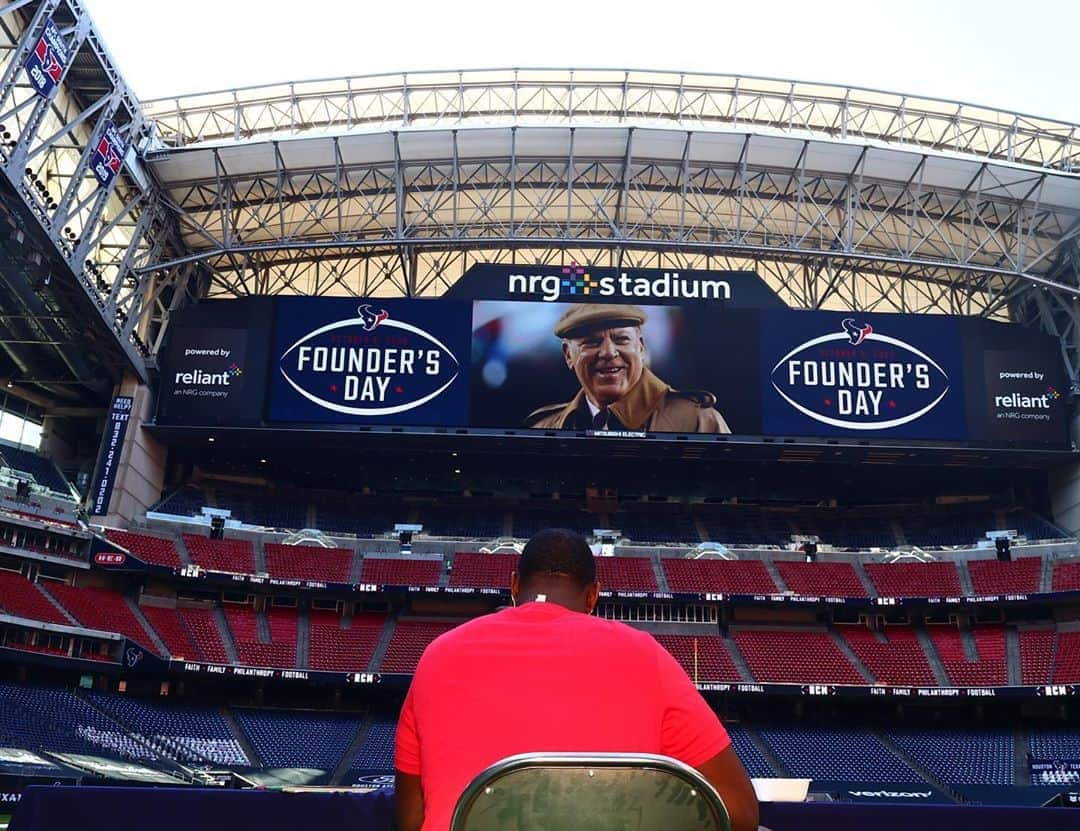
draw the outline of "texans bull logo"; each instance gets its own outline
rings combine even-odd
[[[873,329],[871,325],[867,324],[860,326],[856,324],[854,319],[850,318],[845,318],[842,322],[843,328],[847,335],[852,346],[858,346],[864,341],[866,337],[873,333]]]
[[[381,323],[389,317],[388,312],[384,310],[373,311],[369,304],[364,304],[358,307],[358,313],[362,321],[362,326],[365,331],[372,331]]]

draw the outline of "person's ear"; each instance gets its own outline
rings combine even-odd
[[[518,572],[516,570],[512,572],[510,583],[510,591],[512,599],[516,604],[516,598],[520,590],[520,580]]]
[[[599,601],[600,595],[600,585],[599,581],[595,581],[586,587],[586,608],[588,614],[592,614]]]
[[[563,356],[568,368],[573,369],[574,367],[570,345],[568,341],[564,339],[562,342],[562,348]]]

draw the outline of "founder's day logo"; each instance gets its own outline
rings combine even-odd
[[[870,324],[851,318],[842,320],[841,331],[811,339],[797,346],[781,358],[771,370],[770,381],[783,400],[800,413],[820,423],[843,429],[865,431],[895,428],[914,422],[934,410],[949,393],[950,379],[939,363],[916,347],[900,339],[876,332]]]
[[[357,316],[325,325],[306,334],[289,347],[281,357],[279,367],[283,377],[294,390],[309,401],[327,410],[342,414],[367,417],[389,416],[406,412],[436,399],[452,385],[460,371],[460,362],[449,348],[432,334],[410,323],[392,318],[387,311],[365,304],[358,307]]]

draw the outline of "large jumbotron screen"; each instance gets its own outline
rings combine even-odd
[[[714,440],[716,435],[984,442],[1035,447],[1062,447],[1067,441],[1063,367],[1054,339],[1014,326],[972,318],[791,310],[754,274],[744,272],[683,272],[481,265],[474,268],[447,297],[432,300],[279,297],[207,302],[175,316],[162,357],[157,422],[162,425],[362,428],[374,425],[642,437],[674,433]]]

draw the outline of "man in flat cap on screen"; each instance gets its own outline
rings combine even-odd
[[[542,429],[617,430],[686,433],[731,433],[721,413],[715,409],[716,399],[712,393],[694,390],[676,391],[650,371],[646,364],[647,352],[642,330],[647,314],[636,305],[583,303],[568,306],[555,325],[554,334],[562,340],[562,352],[567,365],[576,375],[581,388],[571,401],[538,408],[527,417],[525,426]]]

